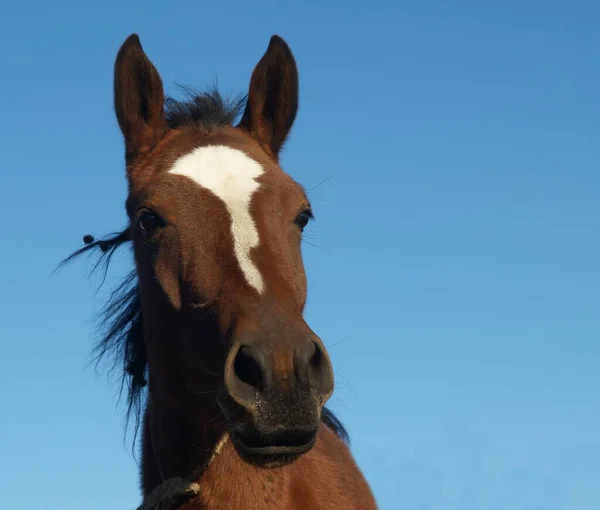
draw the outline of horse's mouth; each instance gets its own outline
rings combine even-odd
[[[238,436],[232,434],[233,443],[240,457],[248,463],[258,467],[269,468],[281,467],[293,462],[298,458],[312,449],[316,442],[317,435],[314,434],[299,444],[296,441],[291,444],[262,444],[252,439]]]

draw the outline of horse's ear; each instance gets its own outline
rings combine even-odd
[[[296,63],[292,53],[286,42],[281,37],[274,35],[270,40],[268,48],[254,70],[250,82],[247,104],[239,126],[251,134],[276,160],[294,122],[298,107],[298,73]]]
[[[132,34],[123,43],[117,55],[114,70],[114,104],[116,116],[125,141],[126,153],[129,157],[148,149],[159,140],[167,128],[164,112],[164,94],[162,81],[159,74],[144,52],[137,34]]]

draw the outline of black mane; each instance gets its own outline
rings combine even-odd
[[[139,424],[146,394],[147,368],[147,359],[144,340],[143,325],[136,272],[134,268],[112,292],[99,317],[103,332],[93,351],[97,363],[106,357],[112,359],[112,368],[121,367],[121,393],[127,385],[127,403],[126,422],[134,416],[136,432]],[[191,95],[188,101],[183,102],[168,98],[165,104],[165,113],[170,127],[196,126],[205,129],[231,125],[242,111],[245,103],[245,99],[225,100],[215,88],[206,93]],[[129,243],[129,227],[120,232],[101,240],[96,240],[91,236],[87,235],[83,238],[85,245],[65,259],[63,265],[86,253],[99,250],[100,254],[93,270],[103,265],[105,277],[112,256],[118,248]],[[350,437],[343,425],[329,409],[323,408],[322,421],[347,443]]]
[[[185,101],[177,100],[170,97],[165,97],[165,115],[167,123],[170,128],[178,128],[189,126],[208,130],[233,124],[238,116],[242,115],[246,102],[246,96],[224,97],[215,86],[204,93],[198,93],[188,87],[181,87],[187,97]]]

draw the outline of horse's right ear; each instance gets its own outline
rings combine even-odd
[[[114,104],[116,116],[125,141],[126,154],[128,158],[151,148],[164,134],[167,128],[164,112],[164,94],[162,81],[159,74],[144,52],[137,34],[132,34],[123,43],[117,55],[114,70]]]

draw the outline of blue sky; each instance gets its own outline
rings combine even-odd
[[[245,92],[251,72],[274,32],[285,37],[297,57],[301,82],[301,110],[282,161],[284,168],[309,189],[318,220],[309,228],[305,256],[309,280],[308,321],[329,346],[339,383],[331,405],[351,432],[353,451],[383,510],[589,510],[600,507],[600,407],[596,396],[600,381],[600,172],[600,4],[591,1],[413,2],[298,1],[244,2],[126,2],[105,3],[20,1],[3,7],[0,22],[1,65],[0,100],[2,248],[0,252],[0,389],[0,482],[4,509],[82,509],[133,508],[138,502],[136,463],[123,439],[122,407],[117,403],[115,380],[87,365],[95,333],[93,319],[113,285],[131,266],[126,252],[116,258],[105,287],[96,295],[99,278],[85,279],[92,263],[82,260],[53,275],[57,262],[80,245],[81,235],[110,233],[125,225],[123,147],[112,110],[112,66],[119,46],[130,32],[139,32],[145,49],[161,73],[168,93],[177,93],[175,83],[203,86],[217,82],[224,91]]]

